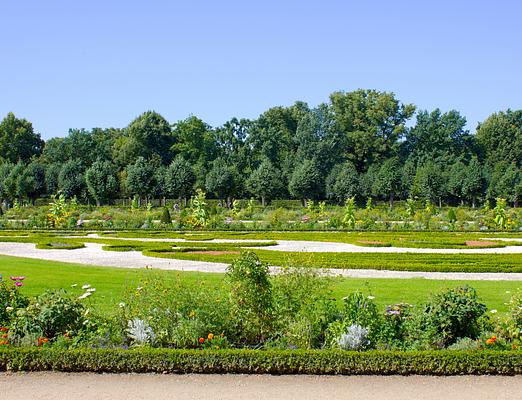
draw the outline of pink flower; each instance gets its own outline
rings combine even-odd
[[[14,283],[16,284],[15,285],[18,287],[24,286],[23,285],[23,283],[18,281]]]

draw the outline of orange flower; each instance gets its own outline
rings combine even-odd
[[[486,344],[490,345],[494,344],[497,339],[497,337],[496,336],[492,336],[492,337],[486,340]]]
[[[211,333],[209,333],[208,336],[208,340],[212,340],[214,337],[215,336]]]
[[[205,339],[201,337],[199,339],[199,343],[202,344],[204,343]]]
[[[8,337],[8,334],[3,334],[1,337],[5,339]]]

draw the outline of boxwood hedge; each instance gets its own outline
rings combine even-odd
[[[231,373],[262,374],[332,374],[355,375],[361,374],[396,375],[420,374],[425,375],[496,374],[509,375],[522,374],[522,351],[419,351],[415,352],[377,351],[360,352],[324,350],[271,351],[251,350],[213,350],[141,349],[124,350],[120,349],[89,349],[67,350],[52,348],[28,348],[22,349],[10,348],[0,350],[0,371],[41,371],[48,370],[68,372],[161,373]]]

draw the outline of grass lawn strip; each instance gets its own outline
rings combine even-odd
[[[174,283],[181,280],[190,285],[221,286],[224,274],[212,274],[197,272],[188,272],[113,268],[16,257],[0,256],[0,272],[4,278],[10,276],[27,276],[25,283],[21,289],[26,295],[33,296],[40,294],[47,289],[58,289],[63,288],[73,293],[84,293],[80,288],[85,283],[97,288],[96,294],[88,300],[105,312],[115,312],[126,289],[137,287],[140,278],[147,274],[156,274],[168,282]],[[334,298],[339,300],[348,294],[357,290],[373,295],[377,304],[383,307],[389,304],[404,302],[412,304],[419,304],[426,300],[428,295],[446,288],[452,288],[466,284],[475,288],[489,309],[494,309],[501,313],[506,312],[507,308],[506,304],[517,288],[522,288],[522,281],[456,281],[413,279],[377,279],[333,278],[330,290]]]

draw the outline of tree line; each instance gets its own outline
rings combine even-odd
[[[265,204],[276,198],[325,199],[340,203],[353,196],[362,201],[371,198],[393,202],[397,199],[417,198],[437,203],[476,205],[480,201],[503,197],[516,206],[522,196],[522,110],[507,110],[493,113],[471,133],[466,128],[466,119],[457,110],[416,110],[415,105],[402,103],[393,93],[373,90],[358,90],[350,92],[333,92],[328,101],[313,108],[303,102],[270,108],[254,120],[233,118],[218,127],[213,127],[194,115],[172,124],[155,111],[144,112],[124,128],[70,129],[67,136],[43,141],[30,122],[9,113],[0,124],[0,198],[5,202],[31,200],[58,193],[99,204],[108,203],[117,198],[137,197],[141,199],[166,198],[187,199],[199,187],[209,195],[229,202],[234,198],[257,198]]]

